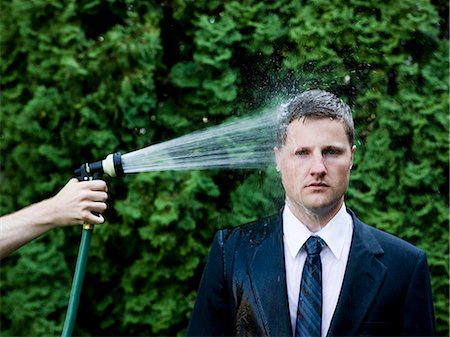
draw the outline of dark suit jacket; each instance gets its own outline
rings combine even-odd
[[[214,239],[202,278],[198,295],[187,332],[187,336],[292,336],[286,288],[282,225],[282,218],[280,214],[273,217],[257,221],[237,228],[218,231]],[[353,220],[354,228],[352,242],[346,271],[339,300],[328,332],[328,336],[430,336],[435,335],[433,302],[431,292],[429,272],[425,253],[403,240],[364,224],[349,210]]]

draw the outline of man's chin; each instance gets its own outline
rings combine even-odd
[[[326,209],[330,207],[331,202],[325,198],[321,196],[312,196],[311,198],[307,198],[310,200],[304,200],[304,206],[312,211],[320,211],[324,209]]]
[[[329,213],[333,213],[340,208],[341,203],[338,201],[333,201],[335,202],[325,199],[321,200],[312,200],[308,203],[305,202],[304,206],[312,213],[313,213],[319,216],[323,216],[329,214]]]

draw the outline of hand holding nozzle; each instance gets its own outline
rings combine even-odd
[[[100,224],[106,221],[101,214],[107,209],[108,189],[106,183],[102,180],[77,181],[75,178],[72,178],[65,187],[56,195],[52,198],[52,202],[56,205],[54,215],[56,221],[62,225],[81,224],[79,223]]]
[[[123,176],[124,174],[122,166],[121,157],[121,153],[115,153],[107,156],[104,160],[91,163],[86,163],[80,166],[75,172],[77,178],[80,182],[93,181],[100,181],[101,176],[105,173],[113,177],[118,176]],[[90,209],[90,217],[88,217],[82,227],[87,230],[92,230],[95,224],[104,222],[104,218],[99,213],[104,211],[106,208],[106,203],[104,209]],[[103,200],[98,193],[99,201],[106,201],[106,199]],[[107,188],[103,191],[107,193]],[[106,188],[106,184],[103,183],[105,188]],[[100,207],[100,204],[96,205]]]
[[[76,173],[81,173],[77,177],[79,184],[91,184],[94,188],[94,184],[96,186],[96,190],[92,190],[89,194],[82,195],[87,198],[89,197],[91,198],[89,203],[79,204],[84,206],[83,229],[88,230],[93,230],[95,224],[99,224],[104,222],[104,217],[100,213],[106,210],[106,201],[108,197],[107,192],[107,187],[105,182],[100,179],[100,173],[96,171],[93,175],[89,175],[86,170],[87,167],[89,169],[89,164],[85,164],[76,171]]]

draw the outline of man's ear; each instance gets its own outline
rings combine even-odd
[[[356,145],[353,145],[351,149],[351,160],[349,170],[351,170],[353,166],[354,155],[356,150]]]
[[[280,167],[281,161],[280,156],[281,158],[280,151],[276,145],[273,149],[275,157],[276,169],[277,172],[280,172]]]

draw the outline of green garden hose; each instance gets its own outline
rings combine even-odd
[[[91,238],[93,230],[93,225],[85,224],[83,227],[81,239],[77,261],[71,289],[68,307],[64,324],[62,335],[62,337],[71,337],[74,327],[81,293],[86,267],[90,245]]]

